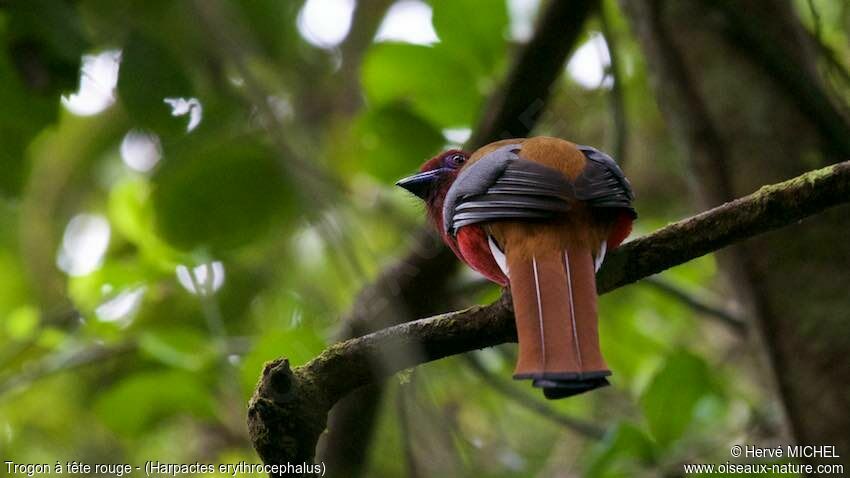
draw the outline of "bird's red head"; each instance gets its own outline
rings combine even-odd
[[[420,168],[420,173],[399,180],[396,184],[412,193],[423,200],[426,204],[430,218],[437,225],[438,229],[442,229],[442,211],[444,199],[449,189],[457,177],[462,167],[469,158],[468,154],[460,150],[453,149],[444,152],[426,161]]]

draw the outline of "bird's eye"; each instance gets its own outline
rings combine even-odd
[[[450,155],[448,159],[449,164],[453,166],[459,166],[463,165],[466,159],[464,155],[459,153],[455,153],[455,154]]]

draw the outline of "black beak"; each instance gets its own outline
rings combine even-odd
[[[405,189],[423,200],[426,199],[434,181],[438,179],[441,173],[441,169],[435,169],[404,178],[396,182],[396,185]]]

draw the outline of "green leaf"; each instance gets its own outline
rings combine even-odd
[[[194,96],[192,85],[185,75],[182,67],[167,49],[157,44],[155,40],[138,34],[132,34],[124,46],[117,87],[119,96],[126,110],[138,126],[155,132],[166,137],[178,134],[186,131],[186,118],[173,116],[169,105],[164,102],[165,98],[189,98]]]
[[[69,277],[68,288],[68,294],[73,300],[75,305],[84,316],[93,317],[96,308],[103,303],[112,298],[117,293],[126,289],[138,287],[157,277],[157,273],[151,270],[143,263],[133,261],[128,258],[107,259],[104,264],[96,270],[84,276]],[[107,289],[110,293],[104,293]]]
[[[168,158],[153,178],[152,198],[159,232],[174,246],[185,250],[206,246],[216,249],[228,249],[252,243],[268,231],[272,224],[294,213],[295,200],[291,185],[278,165],[273,150],[255,140],[216,140],[208,137],[208,141],[193,141],[170,155],[167,148],[165,154]]]
[[[25,340],[31,338],[36,330],[40,321],[39,311],[34,306],[26,305],[18,308],[11,312],[6,319],[6,332],[13,340]]]
[[[88,28],[101,43],[114,44],[126,39],[131,33],[141,34],[149,38],[155,38],[159,45],[171,51],[173,56],[186,59],[197,59],[202,62],[202,55],[209,52],[208,45],[201,44],[207,37],[203,35],[204,27],[202,22],[197,21],[197,11],[192,3],[171,0],[117,1],[111,0],[75,0]]]
[[[176,327],[171,326],[166,329],[143,332],[139,340],[139,346],[141,351],[152,358],[166,365],[191,371],[199,371],[215,357],[215,351],[211,347],[209,337],[193,329]]]
[[[300,327],[284,330],[277,330],[263,333],[254,345],[252,351],[245,356],[240,365],[243,390],[246,394],[250,394],[257,382],[259,375],[263,369],[263,364],[279,357],[287,358],[293,367],[302,365],[314,357],[323,350],[326,344],[314,327]]]
[[[164,273],[172,273],[179,262],[182,255],[167,245],[155,232],[155,213],[151,199],[151,185],[146,178],[134,176],[117,182],[111,189],[109,194],[108,207],[109,220],[116,233],[139,248],[141,254],[147,262],[152,264]]]
[[[66,342],[68,335],[64,330],[52,327],[45,327],[38,336],[37,345],[46,349],[57,349]]]
[[[63,0],[29,0],[25,2],[9,2],[8,9],[9,18],[8,29],[8,52],[14,63],[18,65],[17,72],[22,81],[33,91],[45,95],[58,96],[59,93],[73,89],[78,80],[81,56],[89,47],[89,43],[84,34],[81,22],[75,6],[70,2]]]
[[[300,37],[295,27],[297,14],[300,7],[300,2],[272,0],[234,0],[232,3],[241,10],[244,20],[250,27],[251,31],[260,43],[269,54],[276,57],[285,58],[291,61],[298,61],[296,46]]]
[[[369,101],[378,106],[394,102],[408,103],[413,110],[440,128],[470,125],[478,112],[483,97],[478,88],[478,79],[470,66],[450,55],[448,51],[439,45],[427,46],[389,42],[376,44],[370,48],[362,68],[362,80],[364,91]]]
[[[507,43],[506,39],[508,23],[507,6],[505,0],[431,0],[433,11],[433,25],[444,47],[468,64],[474,65],[481,74],[487,75],[491,74],[504,56]]]
[[[356,170],[365,171],[377,178],[391,184],[418,168],[423,161],[436,153],[444,143],[444,139],[440,131],[402,105],[392,104],[382,108],[369,110],[358,122],[353,132],[356,143],[353,161]]]
[[[104,423],[117,432],[130,436],[136,435],[159,420],[186,414],[203,418],[213,417],[213,402],[209,390],[200,382],[195,374],[180,371],[137,372],[121,381],[100,395],[95,405],[94,409]]]
[[[602,348],[605,352],[605,357],[611,369],[617,371],[615,379],[620,386],[627,385],[653,371],[658,362],[658,358],[665,353],[666,345],[657,335],[654,330],[648,330],[637,318],[646,313],[648,305],[643,302],[644,298],[637,288],[622,288],[600,297],[599,303],[600,330],[599,334]]]
[[[82,34],[76,10],[61,0],[34,0],[25,2],[10,2],[0,18],[0,43],[4,44],[0,52],[0,154],[0,194],[13,196],[19,194],[29,168],[24,151],[32,140],[46,125],[56,121],[60,105],[59,94],[72,89],[79,79],[81,57],[88,44]]]
[[[20,250],[14,238],[2,236],[11,235],[17,232],[17,228],[10,222],[6,221],[2,211],[0,211],[0,256],[0,317],[27,303],[29,293],[27,281],[23,279],[26,275],[26,271],[23,265]]]
[[[637,476],[636,470],[641,468],[653,462],[656,458],[655,445],[645,432],[633,424],[626,422],[621,422],[608,432],[603,440],[593,449],[585,475],[589,478],[615,475],[620,472],[625,476]]]
[[[677,351],[668,356],[661,368],[655,375],[641,397],[640,402],[651,432],[660,446],[665,447],[681,437],[693,420],[696,407],[702,399],[715,393],[715,388],[707,363],[701,358],[685,351]]]

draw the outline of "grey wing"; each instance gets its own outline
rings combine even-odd
[[[452,235],[461,227],[480,222],[514,219],[545,219],[569,210],[568,200],[574,197],[573,186],[566,177],[558,171],[538,163],[522,159],[518,155],[519,145],[509,145],[492,152],[462,171],[448,192],[444,204],[444,228]]]
[[[579,150],[584,154],[588,161],[584,170],[574,182],[576,198],[586,202],[592,207],[611,208],[622,208],[628,211],[636,218],[636,213],[631,205],[634,197],[630,184],[617,164],[611,157],[594,148],[587,146],[577,145]]]

